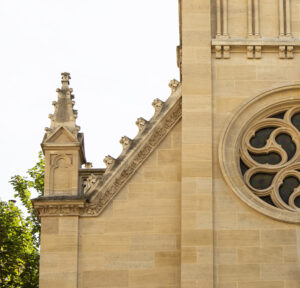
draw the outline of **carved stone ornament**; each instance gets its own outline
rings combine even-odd
[[[32,200],[35,211],[36,214],[38,218],[42,217],[61,216],[79,216],[83,214],[84,210],[85,200],[81,199],[69,200],[65,199],[57,200],[45,199],[41,199],[41,201],[39,198]]]
[[[87,193],[91,188],[97,181],[97,177],[93,174],[92,174],[90,175],[89,175],[87,179],[83,182],[83,185],[84,193]]]
[[[171,88],[172,92],[172,93],[176,91],[177,88],[180,83],[180,82],[175,79],[171,80],[169,83],[169,87]]]
[[[123,150],[122,148],[122,153],[121,155],[125,154],[128,150],[129,149],[132,142],[132,141],[129,137],[125,136],[123,136],[120,140],[120,145],[121,143]]]
[[[155,115],[160,114],[158,113],[162,110],[164,102],[161,100],[157,98],[153,101],[152,106],[154,107],[155,111]]]
[[[145,120],[145,119],[141,117],[137,119],[136,124],[138,126],[139,132],[142,132],[145,128],[147,124],[147,120]]]
[[[107,168],[108,169],[109,169],[114,165],[115,161],[115,159],[111,156],[109,155],[105,157],[103,161],[105,164]]]
[[[69,87],[69,83],[71,78],[70,73],[65,72],[61,74],[61,80],[62,86],[56,90],[58,94],[58,100],[51,102],[55,109],[54,114],[49,114],[49,119],[51,120],[51,124],[50,128],[46,127],[45,129],[46,133],[46,139],[44,139],[44,142],[54,134],[62,126],[68,130],[76,139],[80,128],[76,123],[76,119],[78,114],[77,110],[74,110],[73,107],[75,105],[74,96],[72,93],[73,89]]]
[[[220,142],[219,151],[220,165],[225,179],[233,191],[245,202],[250,206],[262,213],[276,219],[294,223],[300,223],[300,84],[272,90],[249,101],[238,111],[228,123]]]
[[[108,204],[117,194],[142,164],[145,161],[181,118],[182,111],[181,104],[181,85],[179,85],[177,90],[169,97],[165,104],[166,108],[162,110],[158,117],[153,117],[147,124],[147,129],[138,134],[134,140],[130,140],[133,142],[133,147],[127,151],[125,156],[121,154],[122,161],[118,158],[117,164],[113,166],[110,171],[106,172],[102,180],[97,179],[94,186],[89,189],[85,196],[87,200],[83,216],[96,216],[100,214]],[[128,139],[122,138],[124,141],[123,146]]]

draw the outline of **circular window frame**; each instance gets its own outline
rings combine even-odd
[[[224,178],[227,184],[238,197],[249,206],[257,211],[274,219],[291,223],[300,223],[300,213],[281,209],[270,205],[254,194],[248,187],[244,181],[240,168],[240,154],[239,150],[241,146],[241,140],[243,135],[249,126],[252,120],[259,116],[274,114],[281,111],[284,106],[300,105],[300,84],[294,84],[273,89],[263,93],[249,100],[232,113],[230,118],[226,124],[220,139],[219,148],[219,163]]]

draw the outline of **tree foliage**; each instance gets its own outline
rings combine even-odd
[[[5,288],[38,288],[39,258],[40,232],[40,224],[34,212],[32,204],[30,199],[32,191],[36,191],[38,195],[42,195],[44,187],[44,159],[41,152],[39,154],[39,160],[35,166],[27,171],[27,176],[23,177],[19,175],[11,176],[11,183],[15,192],[14,197],[21,201],[26,211],[25,213],[12,201],[8,202],[0,201],[0,287]]]

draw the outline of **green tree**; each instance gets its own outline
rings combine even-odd
[[[14,197],[21,201],[26,211],[24,214],[21,209],[17,207],[14,201],[5,202],[0,200],[0,287],[7,288],[38,288],[39,258],[40,232],[40,224],[35,214],[31,201],[31,192],[36,191],[37,195],[42,195],[44,187],[44,159],[42,153],[39,153],[39,160],[33,168],[27,171],[27,176],[23,177],[19,175],[13,176],[10,181],[15,192]]]

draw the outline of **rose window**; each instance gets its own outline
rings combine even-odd
[[[243,135],[240,150],[240,169],[247,187],[257,196],[267,203],[281,209],[285,209],[291,211],[300,211],[300,153],[299,149],[300,139],[300,106],[290,108],[262,118],[259,118],[252,122]]]
[[[244,105],[234,112],[228,106],[228,121],[223,130],[219,144],[219,161],[224,180],[228,184],[224,187],[224,193],[233,192],[246,204],[259,212],[275,219],[295,223],[300,223],[300,83],[289,86],[277,88],[253,98],[249,98]]]

